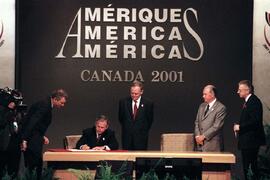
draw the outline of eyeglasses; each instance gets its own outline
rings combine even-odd
[[[239,92],[250,90],[246,88],[244,89],[238,89]]]

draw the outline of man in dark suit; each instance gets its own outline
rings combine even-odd
[[[94,127],[83,130],[83,134],[82,136],[77,143],[76,146],[77,149],[87,150],[91,149],[96,150],[114,150],[118,149],[118,143],[115,137],[115,132],[110,129],[109,128],[109,121],[107,117],[103,115],[102,115],[96,118],[95,126]]]
[[[263,115],[262,103],[257,96],[253,94],[254,92],[254,88],[250,81],[246,80],[241,80],[239,84],[238,92],[239,96],[245,100],[242,110],[239,123],[238,121],[234,126],[234,131],[238,139],[238,147],[241,151],[242,156],[242,160],[244,171],[245,177],[247,180],[247,175],[249,166],[254,174],[253,180],[254,179],[258,178],[257,157],[260,146],[265,144],[265,136],[262,117]]]
[[[59,89],[52,92],[51,96],[43,100],[37,102],[32,105],[29,110],[22,128],[22,141],[21,148],[24,152],[25,160],[25,164],[28,169],[32,170],[36,169],[38,179],[40,179],[42,171],[42,152],[43,144],[49,144],[49,139],[45,135],[46,131],[50,124],[52,119],[52,108],[63,108],[67,100],[68,95],[63,89]]]
[[[146,150],[148,142],[148,134],[152,124],[153,120],[153,102],[146,98],[142,96],[143,92],[143,84],[138,81],[134,81],[130,88],[130,96],[120,100],[119,105],[119,120],[122,127],[122,145],[123,149],[128,150]]]
[[[223,151],[224,147],[223,138],[223,127],[226,115],[226,108],[221,102],[216,99],[217,90],[216,90],[215,86],[211,85],[208,85],[204,87],[203,91],[203,95],[204,103],[201,104],[199,108],[195,122],[195,128],[194,132],[196,144],[196,150],[201,151]]]
[[[9,100],[5,101],[1,98],[0,103],[0,178],[4,176],[5,171],[6,169],[11,176],[12,173],[15,177],[16,176],[18,169],[18,162],[20,155],[20,151],[15,150],[19,150],[19,142],[17,145],[18,147],[14,147],[16,146],[16,142],[13,141],[19,138],[14,138],[18,136],[18,134],[13,131],[13,123],[12,119],[11,119],[13,115],[12,111],[13,111],[15,107],[15,103],[10,101]],[[14,161],[15,158],[15,163]]]

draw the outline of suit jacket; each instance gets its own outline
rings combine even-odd
[[[153,120],[153,102],[146,98],[142,97],[141,98],[137,113],[135,120],[133,118],[132,104],[132,100],[131,96],[123,99],[122,98],[119,102],[119,120],[122,127],[122,139],[123,149],[129,149],[131,142],[135,145],[137,150],[146,150],[147,148],[148,137],[148,133],[151,127]]]
[[[49,125],[50,125],[52,117],[52,110],[51,99],[49,96],[47,99],[39,101],[31,106],[27,114],[26,119],[23,125],[22,130],[22,139],[27,141],[28,142],[27,146],[27,150],[31,150],[33,152],[39,154],[37,155],[41,155],[44,141],[43,137],[45,134]]]
[[[83,130],[83,134],[82,136],[77,143],[76,146],[77,149],[80,149],[80,146],[86,144],[91,148],[98,146],[103,146],[107,145],[111,150],[115,150],[118,149],[118,143],[116,139],[114,131],[108,129],[103,133],[102,134],[98,141],[97,138],[96,130],[95,126],[92,128],[90,128]]]
[[[0,105],[0,151],[5,151],[7,148],[9,143],[10,135],[10,123],[8,121],[7,116],[8,112],[8,108],[5,107]]]
[[[246,103],[242,110],[239,123],[240,127],[240,130],[238,134],[238,148],[240,149],[257,148],[260,146],[265,144],[265,135],[263,127],[263,122],[262,117],[263,113],[262,104],[258,97],[256,95],[252,94]]]
[[[208,103],[202,103],[199,108],[195,122],[195,127],[194,134],[195,136],[200,135],[204,135],[206,138],[203,145],[197,145],[197,148],[202,150],[203,151],[223,151],[224,147],[223,140],[223,131],[222,133],[225,118],[226,116],[226,108],[222,103],[217,100],[214,104],[209,110],[205,116],[204,115],[207,104]]]

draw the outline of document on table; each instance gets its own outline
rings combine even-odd
[[[75,152],[102,152],[106,150],[97,150],[91,149],[87,150],[73,149],[67,149],[68,151]]]

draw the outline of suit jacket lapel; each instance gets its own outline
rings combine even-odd
[[[141,97],[140,104],[139,103],[137,113],[135,119],[135,120],[139,118],[141,114],[142,109],[144,106],[144,101],[143,97]]]
[[[218,105],[218,101],[216,99],[216,101],[212,107],[211,107],[203,118],[203,120],[207,118],[210,113],[215,110],[216,106]],[[205,108],[206,108],[206,107],[205,106]]]
[[[137,114],[135,119],[136,119],[140,116],[144,102],[144,100],[142,96],[141,98],[139,106],[138,104],[138,109]]]
[[[245,103],[245,106],[242,107],[241,115],[240,116],[240,122],[241,120],[241,119],[245,119],[246,117],[247,108],[250,104],[250,102],[251,104],[253,100],[252,100],[254,97],[253,93],[249,98],[247,102],[243,102]]]
[[[254,97],[253,93],[249,98],[247,102],[245,103],[246,107],[245,107],[242,109],[247,109],[245,108],[251,103],[252,103]]]
[[[202,108],[201,114],[202,118],[201,119],[203,120],[208,116],[209,110],[205,116],[204,115],[206,109],[207,103],[205,103],[205,104]]]
[[[132,100],[130,97],[127,102],[127,106],[131,119],[133,119],[133,115],[132,104]]]

